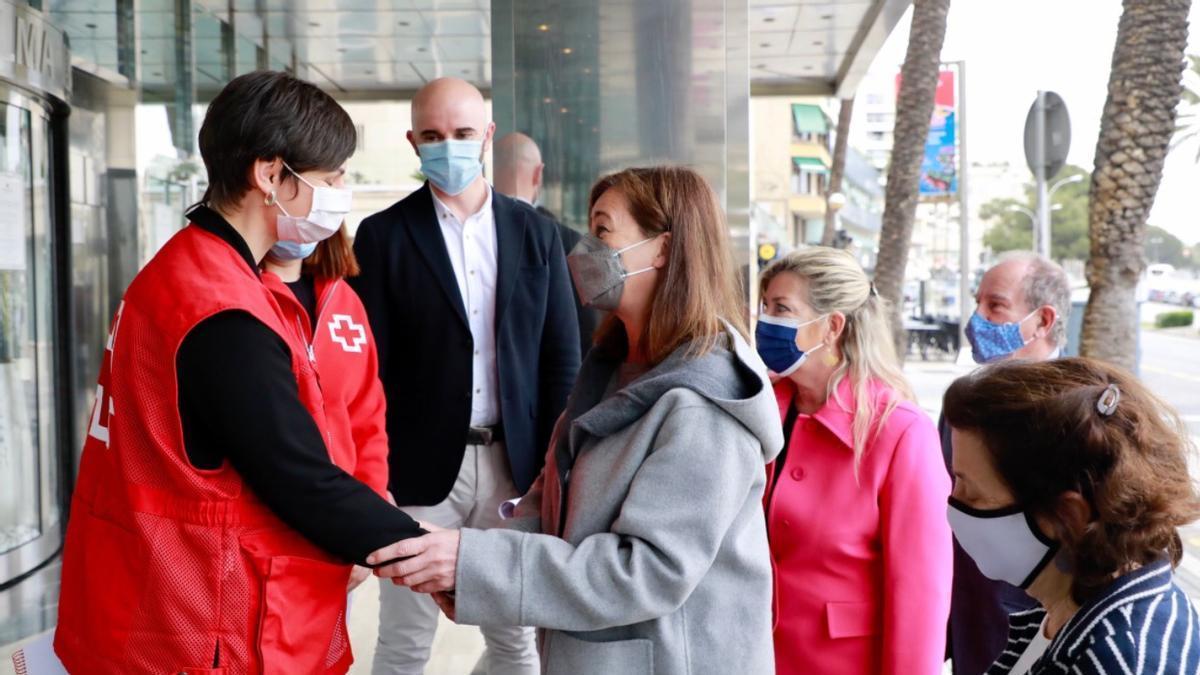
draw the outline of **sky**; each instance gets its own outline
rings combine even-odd
[[[1067,162],[1092,169],[1121,7],[1119,0],[952,0],[942,61],[966,61],[966,103],[968,156],[970,163],[1008,161],[1015,167],[1024,168],[1023,131],[1025,117],[1038,89],[1053,90],[1063,97],[1071,117],[1072,139]],[[1200,166],[1196,162],[1196,145],[1181,147],[1169,155],[1149,223],[1170,231],[1189,245],[1200,243]],[[872,63],[871,74],[895,74],[903,62],[912,10],[897,26]],[[1200,3],[1192,4],[1188,54],[1200,54]]]

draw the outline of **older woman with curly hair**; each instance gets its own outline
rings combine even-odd
[[[955,483],[948,516],[957,539],[985,575],[1023,588],[1042,606],[1011,616],[1009,643],[987,674],[1038,675],[1052,673],[1195,673],[1200,665],[1200,616],[1172,578],[1183,553],[1178,528],[1198,517],[1200,504],[1188,470],[1189,436],[1176,415],[1128,373],[1089,359],[1071,358],[1037,363],[1015,362],[988,367],[954,383],[945,396],[945,416],[952,429]]]

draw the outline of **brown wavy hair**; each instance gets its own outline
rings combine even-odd
[[[650,361],[656,365],[681,346],[690,343],[689,356],[699,356],[711,350],[726,332],[722,320],[727,321],[746,339],[745,304],[738,290],[725,218],[712,189],[702,176],[687,167],[630,168],[601,178],[591,189],[589,211],[606,191],[617,189],[626,199],[632,216],[646,239],[667,232],[671,233],[666,268],[656,287],[641,342]],[[596,343],[604,342],[619,322],[612,316],[598,332]]]
[[[1111,584],[1115,576],[1168,556],[1176,566],[1184,553],[1178,528],[1200,517],[1200,501],[1188,470],[1188,458],[1195,450],[1187,430],[1177,414],[1129,373],[1099,361],[1083,358],[1069,358],[1038,362],[1004,362],[981,369],[953,383],[944,397],[944,416],[953,428],[979,433],[1000,476],[1026,511],[1050,520],[1072,564],[1074,600],[1081,605]],[[1079,531],[1073,531],[1060,511],[1062,494],[1076,490],[1090,505],[1093,519]],[[1111,384],[1117,387],[1121,398],[1110,416],[1102,414],[1096,405]]]

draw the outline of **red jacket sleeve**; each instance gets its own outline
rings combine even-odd
[[[916,411],[916,419],[900,434],[887,477],[880,495],[884,566],[884,599],[882,672],[889,674],[937,674],[942,670],[952,577],[952,552],[951,533],[946,516],[947,502],[951,487],[941,454],[940,440],[934,425],[923,413]],[[902,411],[897,409],[894,414],[900,419]]]
[[[386,400],[379,376],[379,366],[375,340],[364,308],[359,298],[349,285],[343,285],[342,291],[348,296],[346,304],[351,310],[356,322],[363,324],[367,336],[365,367],[353,375],[353,392],[349,400],[349,415],[353,439],[358,456],[354,477],[371,487],[376,492],[386,498],[389,475],[388,459],[389,447],[386,429]]]

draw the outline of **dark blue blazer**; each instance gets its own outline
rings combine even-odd
[[[474,343],[428,184],[394,205],[362,221],[353,246],[362,272],[350,282],[365,304],[379,353],[380,373],[387,399],[387,431],[389,438],[390,489],[400,505],[433,505],[447,498],[461,467],[471,417]],[[493,191],[492,200],[497,236],[496,347],[502,425],[514,484],[523,495],[541,470],[553,425],[565,405],[580,363],[580,344],[573,294],[557,227],[526,205]]]

